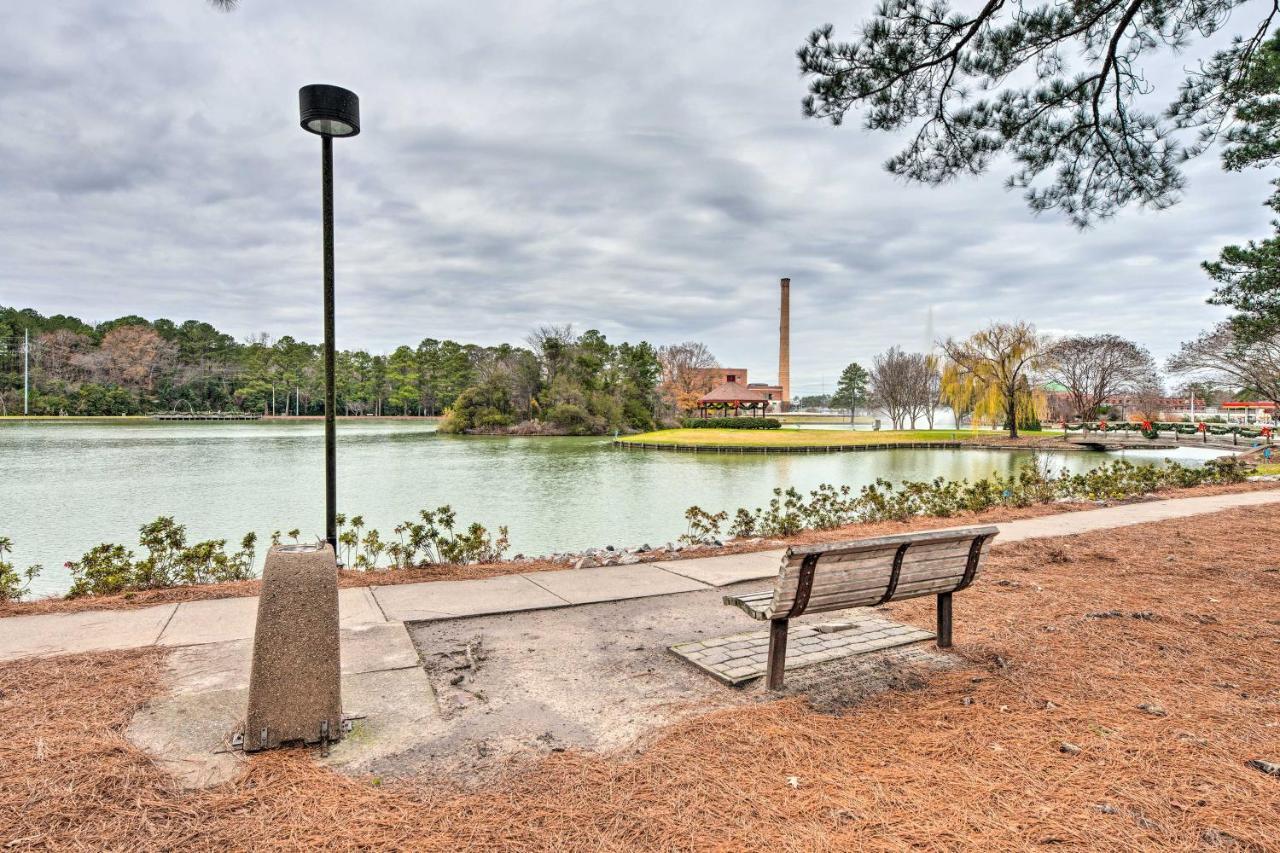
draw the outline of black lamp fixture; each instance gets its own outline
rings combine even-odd
[[[324,84],[313,84],[302,87],[299,91],[301,125],[305,130],[323,136],[353,136],[359,134],[359,97],[354,93],[341,87]]]
[[[324,312],[326,514],[326,539],[337,555],[336,496],[336,421],[334,322],[334,273],[332,159],[332,138],[358,135],[360,129],[359,100],[355,93],[337,86],[321,84],[303,86],[299,91],[300,123],[304,130],[319,135],[322,141],[322,185],[324,276],[323,290]]]

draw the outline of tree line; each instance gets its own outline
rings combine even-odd
[[[179,323],[130,315],[93,325],[62,314],[45,317],[35,310],[0,307],[0,341],[8,341],[7,358],[0,358],[0,414],[21,411],[22,361],[15,346],[26,330],[30,337],[30,413],[44,415],[116,415],[174,411],[242,411],[273,415],[318,415],[323,413],[322,347],[286,335],[275,340],[261,334],[240,342],[208,323],[194,320]],[[336,381],[340,413],[350,414],[439,415],[474,380],[479,365],[499,349],[424,338],[416,347],[402,346],[387,356],[348,349],[336,353]]]
[[[647,342],[614,344],[596,329],[578,333],[568,326],[543,326],[530,333],[523,345],[484,346],[430,338],[384,355],[347,349],[336,353],[335,384],[340,415],[448,416],[442,428],[455,431],[599,434],[614,431],[641,430],[672,422],[710,388],[706,369],[719,363],[705,345],[694,341],[657,347]],[[287,335],[274,340],[262,334],[240,341],[205,322],[156,320],[130,315],[94,325],[64,314],[45,316],[32,309],[0,308],[0,415],[22,412],[23,362],[20,351],[24,330],[30,337],[30,413],[38,415],[131,415],[173,411],[241,411],[273,416],[323,415],[322,347]]]
[[[1056,339],[1038,333],[1030,322],[995,323],[967,337],[941,340],[937,353],[908,353],[895,346],[874,357],[870,371],[855,362],[845,367],[834,394],[814,401],[856,412],[859,407],[875,407],[885,413],[894,429],[915,428],[922,422],[932,430],[937,410],[946,406],[954,413],[956,423],[1000,425],[1014,438],[1020,430],[1039,430],[1042,420],[1071,421],[1133,414],[1154,422],[1167,406],[1165,379],[1148,349],[1114,334],[1064,336]],[[1280,331],[1264,331],[1255,325],[1247,335],[1230,319],[1187,342],[1165,363],[1165,371],[1179,380],[1178,391],[1207,405],[1229,398],[1259,399],[1280,406]],[[1111,402],[1118,397],[1125,401],[1121,407]]]

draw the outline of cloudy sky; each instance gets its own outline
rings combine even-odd
[[[1019,195],[1002,190],[1002,171],[937,189],[902,184],[880,168],[902,139],[802,119],[794,50],[813,27],[829,21],[849,35],[872,2],[541,0],[499,3],[245,0],[234,14],[216,13],[201,0],[61,0],[6,9],[6,49],[0,53],[0,198],[0,303],[101,320],[124,314],[205,319],[240,337],[259,332],[319,339],[319,139],[298,129],[296,91],[305,82],[335,82],[361,94],[363,133],[335,143],[340,346],[384,351],[428,336],[486,343],[521,340],[534,324],[569,322],[627,340],[705,340],[720,358],[767,380],[776,375],[777,281],[793,279],[793,382],[800,393],[830,389],[841,366],[896,344],[923,349],[930,305],[936,335],[963,334],[992,319],[1028,319],[1048,332],[1119,332],[1163,355],[1224,313],[1203,303],[1210,285],[1197,265],[1224,244],[1267,232],[1265,176],[1222,174],[1213,156],[1192,164],[1184,203],[1164,213],[1129,212],[1100,228],[1080,234],[1058,216],[1032,217]]]

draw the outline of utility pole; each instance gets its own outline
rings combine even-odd
[[[29,415],[29,330],[24,327],[24,342],[23,346],[24,360],[23,389],[23,410],[24,416]]]

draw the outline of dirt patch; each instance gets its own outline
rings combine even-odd
[[[1132,503],[1187,497],[1274,490],[1278,484],[1264,481],[1166,490],[1150,495],[1117,502],[1044,504],[1027,507],[1003,507],[979,513],[963,513],[948,517],[921,516],[902,522],[881,522],[858,524],[822,531],[803,531],[797,535],[756,543],[744,542],[671,554],[641,556],[642,561],[671,561],[767,550],[793,544],[814,544],[967,524],[1003,522]],[[132,609],[167,603],[258,595],[260,588],[259,580],[177,587],[74,599],[52,598],[20,602],[0,602],[0,617],[54,613]],[[442,580],[471,580],[513,574],[566,569],[567,564],[548,561],[516,562],[505,561],[470,565],[432,564],[410,569],[367,572],[339,570],[339,588],[406,584]]]
[[[0,835],[16,849],[213,849],[626,850],[819,850],[929,848],[1021,849],[1055,843],[1082,849],[1273,849],[1280,812],[1280,783],[1246,762],[1280,756],[1280,692],[1274,664],[1280,647],[1280,565],[1274,545],[1280,507],[1271,506],[996,548],[976,586],[956,598],[956,669],[920,670],[901,689],[818,711],[803,697],[749,702],[674,722],[636,748],[603,754],[571,750],[549,755],[470,791],[430,776],[393,781],[346,777],[316,766],[305,751],[253,757],[242,778],[199,794],[179,791],[120,735],[131,714],[155,688],[157,652],[65,657],[0,665],[0,710],[7,724],[0,751]],[[900,620],[928,625],[930,601],[923,599],[890,608]]]
[[[446,731],[421,748],[387,759],[374,769],[385,774],[424,773],[447,774],[468,785],[547,754],[583,749],[598,752],[634,747],[661,726],[711,710],[779,698],[756,683],[732,690],[668,651],[670,645],[752,630],[760,627],[736,609],[722,605],[723,589],[524,613],[424,623],[410,630],[434,689]],[[787,693],[819,694],[826,708],[842,707],[887,688],[903,685],[901,668],[884,664],[885,656],[923,666],[947,666],[953,657],[917,652],[904,658],[900,653],[873,654],[788,673]],[[827,614],[796,621],[828,621],[842,614]],[[845,613],[853,621],[870,610]]]

